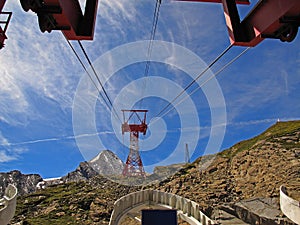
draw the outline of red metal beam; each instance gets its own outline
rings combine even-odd
[[[20,0],[23,8],[26,12],[30,9],[38,14],[39,25],[42,32],[56,30],[61,30],[68,40],[92,40],[94,35],[94,29],[96,17],[97,12],[98,0],[86,0],[85,10],[83,14],[79,4],[79,0]]]
[[[146,117],[146,112],[147,114],[148,110],[123,110],[125,109],[121,110],[123,112],[123,116],[122,133],[123,134],[126,132],[139,132],[144,134],[142,135],[145,135],[147,130]],[[135,119],[131,119],[134,117],[138,120],[139,123],[137,124],[135,120],[135,122],[131,122]],[[143,113],[143,117],[141,117],[142,115]],[[125,116],[127,115],[127,117]],[[126,115],[125,114],[126,112]]]
[[[122,124],[122,133],[129,132],[134,132],[132,131],[139,132],[145,134],[146,134],[147,126],[146,124],[129,124],[126,123]]]
[[[248,0],[208,0],[179,0],[183,1],[212,2],[222,2],[223,5],[225,18],[231,42],[234,45],[254,47],[266,38],[274,38],[289,42],[293,40],[296,36],[300,25],[300,0],[260,0],[247,16],[241,21],[237,8],[237,4],[249,4]]]
[[[46,15],[46,13],[52,15],[56,23],[57,23],[55,28],[54,29],[62,30],[62,31],[67,38],[67,39],[72,40],[80,40],[80,37],[76,38],[77,36],[79,24],[83,17],[81,9],[78,1],[64,0],[65,1],[55,0],[44,0],[44,9],[40,9],[40,11],[37,11],[38,15],[44,12]],[[56,7],[60,8],[61,12],[59,13],[50,13],[50,9],[52,6],[56,6]],[[49,11],[47,13],[47,7]]]
[[[58,20],[63,20],[57,23],[63,26],[65,23],[69,21],[71,26],[71,30],[64,30],[62,31],[66,36],[69,40],[92,40],[94,35],[94,29],[97,11],[98,0],[86,0],[85,11],[83,15],[78,1],[74,1],[60,0],[61,5],[63,12],[62,14],[53,14],[54,18]]]
[[[145,113],[149,111],[147,110],[126,110],[124,109],[120,111],[125,112],[145,112]]]
[[[5,15],[7,16],[5,20],[4,21],[2,17],[1,16],[0,27],[0,49],[4,47],[4,42],[7,38],[6,33],[5,35],[7,28],[7,27],[10,21],[12,13],[10,12],[3,12],[3,10],[6,0],[0,0],[0,13],[1,15]]]
[[[1,27],[0,28],[0,48],[1,50],[4,46],[4,42],[7,38],[7,37]]]
[[[2,28],[1,29],[1,24],[0,27],[0,50],[4,45],[4,40],[7,39],[7,38]],[[2,12],[2,10],[6,1],[7,0],[0,0],[0,15]]]
[[[263,1],[261,0],[240,24],[248,35],[249,42],[246,41],[246,46],[254,46],[261,42],[265,38],[277,38],[283,41],[288,40],[288,36],[294,34],[288,34],[289,30],[285,31],[286,29],[290,29],[289,26],[293,27],[298,30],[298,26],[300,25],[300,0],[281,0]],[[244,45],[245,43],[236,42],[235,44],[240,45]]]
[[[2,10],[6,1],[7,0],[0,0],[0,12],[2,12]]]

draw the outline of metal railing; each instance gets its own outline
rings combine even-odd
[[[217,223],[208,217],[202,212],[199,210],[200,206],[195,202],[180,196],[170,193],[163,192],[155,190],[142,190],[144,191],[135,192],[122,197],[116,201],[114,205],[114,209],[110,221],[109,225],[118,225],[126,215],[126,214],[135,209],[138,209],[149,206],[154,206],[156,205],[177,210],[179,216],[185,221],[192,225],[212,225]]]
[[[300,202],[293,199],[287,195],[287,191],[285,187],[281,185],[280,190],[280,207],[282,212],[291,220],[297,224],[300,224]]]

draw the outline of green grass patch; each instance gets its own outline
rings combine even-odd
[[[252,147],[260,141],[265,140],[267,141],[274,140],[275,142],[274,138],[286,136],[294,134],[296,132],[300,131],[300,121],[290,121],[286,122],[278,122],[269,128],[261,134],[252,138],[248,140],[242,141],[236,144],[232,147],[223,151],[217,155],[224,157],[232,157],[238,153],[247,150],[251,149]],[[282,145],[288,149],[300,146],[300,144],[298,143],[290,143],[281,141]]]

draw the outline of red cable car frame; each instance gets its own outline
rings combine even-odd
[[[270,38],[279,39],[284,42],[289,42],[293,41],[297,34],[300,23],[300,0],[260,0],[245,18],[241,21],[236,4],[250,4],[249,0],[176,0],[179,1],[208,2],[222,3],[226,22],[231,42],[234,45],[254,47],[266,38]]]
[[[94,31],[95,23],[97,12],[98,0],[86,0],[85,10],[83,14],[78,0],[20,0],[22,8],[27,12],[27,11],[31,10],[37,14],[40,30],[43,32],[47,31],[49,33],[53,30],[61,30],[65,36],[69,40],[92,40],[94,35]]]
[[[3,9],[6,2],[6,0],[0,0],[0,17],[1,15],[0,22],[0,48],[1,50],[4,46],[4,42],[7,38],[6,33],[7,28],[11,18],[12,14],[12,12],[3,12]],[[5,15],[6,17],[3,21],[2,19],[2,15]]]

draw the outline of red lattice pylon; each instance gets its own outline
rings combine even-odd
[[[146,118],[146,114],[149,110],[122,110],[123,114],[124,123],[122,125],[122,134],[124,135],[125,131],[130,133],[130,145],[129,154],[126,161],[123,171],[123,176],[140,176],[145,177],[145,173],[142,161],[139,152],[139,133],[143,133],[143,135],[145,135],[147,130]],[[127,119],[125,118],[125,114],[129,114],[128,115]],[[135,120],[134,119],[138,121],[136,122],[131,122]],[[143,117],[141,117],[141,114],[143,114]]]

